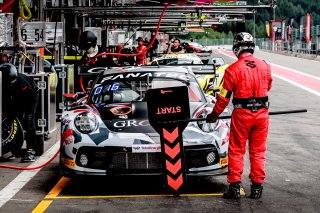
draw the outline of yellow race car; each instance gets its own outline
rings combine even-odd
[[[225,70],[229,65],[225,63],[222,57],[212,56],[208,60],[207,64],[204,64],[200,57],[195,54],[188,53],[186,54],[165,54],[160,57],[154,59],[151,63],[151,65],[175,65],[179,66],[188,65],[196,65],[194,66],[190,66],[195,74],[198,81],[200,85],[203,89],[206,94],[215,96],[216,93],[219,92],[222,80]],[[213,67],[215,67],[215,75],[214,73]]]
[[[219,92],[222,86],[222,81],[225,71],[225,70],[229,65],[230,64],[226,64],[222,57],[218,57],[214,56],[209,59],[208,64],[209,65],[215,64],[215,74],[201,74],[197,75],[197,79],[206,94],[215,96],[215,94]]]

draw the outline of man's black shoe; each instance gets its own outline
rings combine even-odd
[[[228,188],[228,190],[224,193],[223,197],[229,199],[239,199],[240,197],[240,183],[231,183]]]
[[[21,162],[34,162],[35,160],[35,151],[32,149],[28,149],[30,150],[27,150],[26,156],[25,156],[21,158]]]
[[[263,186],[259,183],[252,183],[251,187],[251,191],[250,198],[255,199],[257,199],[261,198],[263,189]]]

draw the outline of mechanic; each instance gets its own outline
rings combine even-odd
[[[142,37],[137,37],[139,38],[135,41],[138,41],[138,46],[134,49],[139,53],[145,52],[144,53],[145,54],[141,54],[137,56],[136,57],[136,65],[145,65],[147,62],[146,56],[146,52],[144,51],[146,51],[147,47],[144,45],[144,41]]]
[[[183,49],[180,45],[180,40],[178,39],[174,39],[173,43],[169,46],[168,51],[167,53],[170,54],[176,54],[185,53],[184,47]]]
[[[262,194],[264,180],[266,176],[265,172],[266,150],[266,142],[268,131],[269,122],[268,105],[268,92],[271,88],[272,82],[270,67],[265,61],[258,59],[253,56],[255,45],[251,34],[243,32],[236,35],[233,42],[233,53],[237,56],[238,61],[229,66],[226,70],[223,79],[223,84],[212,112],[206,116],[207,122],[216,122],[218,117],[224,110],[228,104],[233,92],[233,98],[232,102],[234,106],[231,121],[228,155],[229,159],[229,172],[227,176],[227,180],[229,184],[228,190],[224,194],[224,198],[229,198],[236,199],[240,198],[240,185],[242,181],[241,177],[243,172],[244,164],[243,158],[246,151],[246,141],[249,140],[249,152],[251,168],[249,178],[251,181],[251,191],[250,198],[260,198]]]
[[[21,73],[17,73],[17,68],[13,65],[8,63],[0,64],[0,71],[2,71],[3,79],[3,91],[5,91],[3,94],[3,102],[7,104],[3,104],[4,112],[8,113],[9,120],[13,120],[16,116],[22,123],[23,128],[26,132],[26,142],[27,150],[26,155],[21,157],[21,162],[31,162],[35,161],[36,135],[35,116],[38,103],[39,95],[39,90],[34,80],[26,75]],[[18,150],[11,151],[15,154]],[[14,159],[14,156],[10,157]]]
[[[84,31],[80,36],[80,49],[85,51],[85,52],[80,60],[80,65],[89,66],[93,66],[100,67],[98,66],[107,67],[113,67],[118,65],[113,61],[113,57],[109,56],[96,57],[96,54],[97,55],[104,52],[109,52],[104,48],[99,48],[97,44],[97,38],[93,32],[89,31]]]

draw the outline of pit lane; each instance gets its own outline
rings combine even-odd
[[[263,198],[259,200],[246,199],[244,194],[249,192],[250,184],[248,180],[249,168],[248,156],[244,157],[246,166],[243,176],[243,183],[244,191],[241,201],[226,200],[221,197],[227,185],[225,176],[201,178],[194,178],[188,181],[186,191],[179,197],[173,197],[167,194],[159,177],[147,177],[93,178],[69,179],[63,178],[58,172],[58,159],[54,160],[51,164],[39,171],[19,192],[0,208],[0,212],[57,212],[186,212],[317,212],[320,207],[320,158],[319,154],[320,148],[319,138],[320,134],[319,108],[320,100],[319,96],[280,78],[274,77],[273,87],[270,93],[271,106],[270,111],[307,108],[309,113],[289,115],[279,115],[270,117],[270,130],[268,139],[267,164],[267,177],[264,190]],[[270,62],[320,78],[318,62],[261,52],[257,52],[256,55]],[[2,190],[21,172],[1,169],[0,196],[3,191]],[[54,135],[50,140],[46,141],[46,149],[51,146],[57,141]],[[21,166],[18,160],[9,163]],[[224,55],[227,62],[235,60]]]

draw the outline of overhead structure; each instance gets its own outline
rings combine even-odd
[[[66,1],[60,4],[55,1],[55,4],[49,5],[44,9],[46,14],[50,14],[53,12],[57,12],[65,14],[78,14],[78,17],[82,17],[86,19],[104,20],[105,25],[120,27],[134,27],[139,29],[137,30],[145,30],[154,28],[164,7],[163,5],[166,0],[140,0],[101,0],[99,1],[86,1],[86,3],[79,1],[80,3],[76,5],[71,1]],[[194,1],[194,0],[182,5],[174,4],[170,5],[165,12],[162,20],[160,29],[192,27],[209,27],[214,24],[215,25],[230,22],[245,22],[245,15],[254,13],[257,9],[268,8],[273,8],[271,1],[267,3],[256,5],[246,5],[246,1],[235,1],[237,0],[228,1],[235,4],[229,5],[222,5],[218,3],[227,1],[217,1],[210,0]],[[213,2],[213,4],[209,4],[205,2]]]

